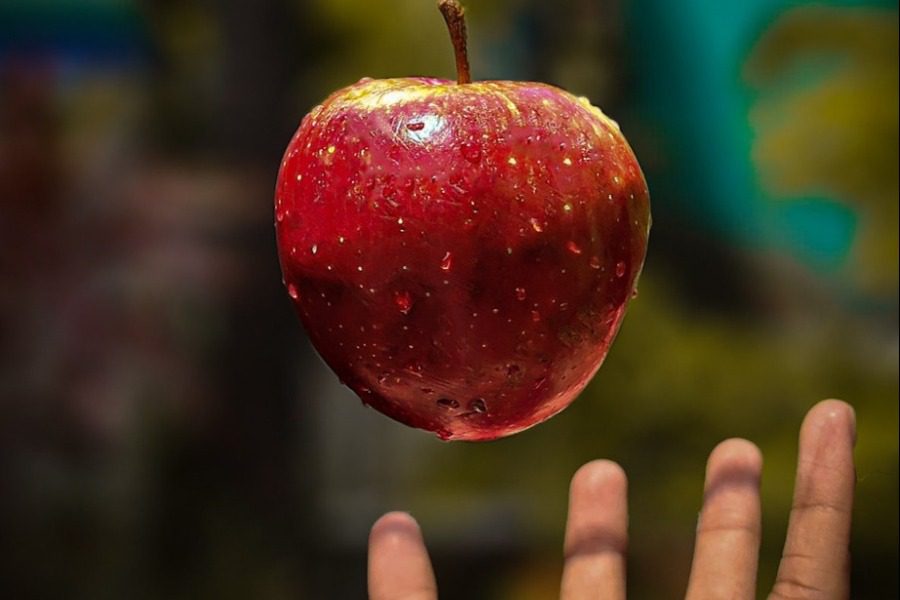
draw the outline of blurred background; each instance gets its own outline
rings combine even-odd
[[[11,598],[362,598],[364,594],[366,536],[371,523],[385,510],[407,509],[420,518],[445,598],[554,599],[558,589],[568,479],[580,464],[597,456],[619,460],[631,477],[630,589],[634,598],[679,598],[686,583],[706,456],[715,443],[731,435],[753,439],[765,453],[761,587],[771,585],[786,528],[799,427],[804,412],[821,398],[839,397],[854,403],[858,416],[858,492],[852,544],[854,598],[879,600],[898,596],[898,14],[896,1],[698,0],[467,0],[474,77],[547,81],[588,97],[620,122],[647,173],[655,223],[640,292],[605,365],[583,396],[555,419],[513,438],[486,444],[445,443],[364,409],[315,356],[281,286],[273,233],[273,187],[282,152],[304,113],[333,90],[365,76],[454,75],[452,51],[434,0],[2,0],[0,12],[0,596]]]

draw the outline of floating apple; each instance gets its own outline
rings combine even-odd
[[[453,0],[439,2],[456,49],[458,82],[430,78],[364,79],[333,94],[306,116],[289,144],[278,177],[275,201],[277,243],[286,289],[318,352],[343,382],[368,405],[405,424],[431,431],[446,440],[489,440],[519,432],[553,416],[571,403],[599,368],[619,328],[645,259],[650,220],[648,191],[639,164],[616,124],[586,100],[546,84],[504,81],[470,82],[461,7]]]

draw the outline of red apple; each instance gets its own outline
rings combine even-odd
[[[446,440],[488,440],[516,433],[553,416],[571,403],[599,368],[621,323],[645,259],[650,221],[648,190],[637,160],[616,124],[586,100],[545,84],[503,81],[469,82],[460,10],[453,0],[440,2],[457,48],[459,82],[428,78],[366,79],[334,93],[305,117],[287,149],[278,178],[275,202],[277,242],[286,289],[324,362],[368,405],[401,422],[431,431]]]

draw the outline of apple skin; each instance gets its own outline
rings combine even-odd
[[[617,125],[586,100],[542,83],[480,82],[462,84],[428,77],[361,81],[335,93],[305,117],[287,149],[278,178],[275,202],[277,243],[286,289],[319,354],[364,403],[407,425],[434,432],[443,440],[490,440],[516,433],[552,417],[571,403],[599,368],[618,330],[644,262],[650,225],[649,193],[639,164]]]

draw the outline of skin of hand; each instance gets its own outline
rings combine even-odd
[[[800,431],[797,473],[787,536],[778,574],[768,600],[836,600],[849,598],[849,541],[855,478],[853,451],[855,440],[855,413],[847,403],[827,399],[809,410]],[[762,456],[757,446],[743,439],[729,439],[717,445],[708,458],[703,500],[686,598],[690,600],[735,600],[755,598],[761,515],[759,496]],[[627,479],[621,467],[611,461],[599,460],[584,464],[572,478],[564,546],[564,563],[560,599],[565,600],[602,599],[625,599],[625,555],[627,543]],[[417,521],[406,513],[394,512],[383,516],[373,525],[369,540],[368,587],[371,600],[437,600],[437,587],[431,564]]]

